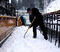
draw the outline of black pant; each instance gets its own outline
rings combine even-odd
[[[36,33],[36,26],[33,26],[33,38],[36,38],[37,34]]]
[[[39,26],[43,32],[43,35],[46,40],[47,38],[47,31],[44,24],[42,23],[43,24],[39,24]],[[37,26],[34,25],[33,28],[33,38],[36,38],[37,37],[36,28]]]
[[[44,24],[41,24],[39,25],[42,31],[43,31],[43,35],[45,39],[49,38],[47,36],[47,29],[46,29]]]

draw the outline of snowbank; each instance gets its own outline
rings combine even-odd
[[[60,1],[58,0],[54,0],[56,1],[51,2],[47,8],[46,9],[46,13],[48,13],[60,10]]]

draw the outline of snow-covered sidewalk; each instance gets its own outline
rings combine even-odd
[[[34,40],[33,35],[32,28],[30,28],[25,37],[26,38],[23,38],[24,34],[26,31],[28,27],[24,26],[22,26],[15,28],[15,29],[11,35],[2,46],[0,49],[0,52],[60,52],[60,48],[59,48],[52,43],[51,43],[47,40],[44,39],[42,34],[41,34],[39,30],[37,30],[37,38],[35,39]]]

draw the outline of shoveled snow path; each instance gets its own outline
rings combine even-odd
[[[35,39],[34,40],[33,35],[32,28],[30,28],[25,37],[26,38],[23,38],[26,31],[28,27],[29,26],[25,27],[27,26],[19,26],[21,27],[16,27],[12,34],[11,35],[6,41],[0,49],[0,52],[60,52],[60,48],[59,48],[52,43],[50,43],[50,41],[44,39],[42,34],[41,34],[39,30],[37,30],[37,38]]]

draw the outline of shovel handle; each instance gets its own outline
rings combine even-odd
[[[28,28],[25,34],[24,35],[24,39],[27,32],[29,29],[36,18],[35,16],[32,22]]]

